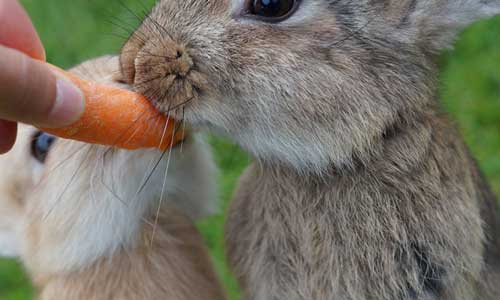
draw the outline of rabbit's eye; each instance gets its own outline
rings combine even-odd
[[[278,22],[283,20],[287,18],[292,15],[295,11],[300,1],[301,0],[250,0],[249,6],[248,10],[250,14],[256,16],[265,21],[272,22]]]
[[[31,153],[34,158],[40,162],[43,163],[45,162],[47,155],[52,145],[56,138],[55,136],[48,134],[44,132],[39,132],[34,135],[31,146]]]

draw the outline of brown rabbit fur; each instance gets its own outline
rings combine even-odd
[[[153,243],[151,239],[153,226],[145,225],[142,233],[142,242],[133,249],[126,249],[114,254],[111,258],[106,257],[101,259],[94,264],[77,272],[62,274],[54,276],[34,278],[35,282],[41,289],[40,300],[72,299],[92,300],[125,299],[137,300],[154,299],[176,300],[205,299],[221,300],[225,298],[224,294],[212,267],[203,239],[190,220],[174,210],[165,210],[159,217],[159,221],[157,225],[160,230],[155,232]]]
[[[500,0],[302,0],[292,16],[280,22],[270,22],[251,16],[244,7],[254,1],[232,0],[160,0],[124,47],[121,57],[122,71],[128,82],[151,99],[159,108],[191,123],[229,136],[255,157],[255,162],[242,177],[230,210],[226,228],[226,241],[229,260],[243,288],[245,299],[259,300],[406,299],[500,299],[500,227],[495,198],[482,177],[457,131],[438,107],[436,55],[449,46],[460,29],[478,19],[500,13]]]
[[[0,253],[7,255],[18,255],[39,292],[38,300],[197,300],[202,299],[221,300],[226,298],[216,275],[202,237],[191,220],[210,214],[214,206],[215,192],[214,169],[208,146],[192,131],[181,148],[177,147],[163,155],[160,151],[147,149],[128,151],[60,139],[55,141],[42,161],[36,154],[34,140],[37,129],[22,124],[15,148],[0,158]],[[103,57],[83,64],[72,70],[83,78],[111,85],[121,85],[114,80],[119,71],[117,57]],[[151,162],[156,162],[157,168],[151,169]],[[144,180],[148,173],[151,179]]]

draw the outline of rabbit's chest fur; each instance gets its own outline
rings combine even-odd
[[[474,299],[477,286],[480,282],[487,235],[480,211],[483,205],[473,165],[462,142],[440,117],[430,114],[421,118],[418,124],[399,127],[380,141],[378,153],[373,154],[371,163],[354,171],[320,177],[298,175],[283,166],[256,165],[250,167],[242,178],[231,209],[227,227],[227,242],[230,261],[248,292],[248,299],[354,299]],[[464,168],[464,164],[469,164],[471,168]]]

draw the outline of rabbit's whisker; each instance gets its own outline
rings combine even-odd
[[[157,168],[163,158],[165,154],[165,151],[163,151],[160,157],[157,161],[153,166],[154,159],[151,160],[148,169],[152,167],[151,171],[146,172],[143,178],[142,182],[134,196],[134,199],[141,193]],[[169,119],[168,117],[165,123],[163,131],[161,140],[160,141],[160,145],[163,144],[164,139],[166,135],[167,128],[168,128]],[[159,125],[161,124],[157,124],[157,126]]]
[[[142,14],[144,15],[140,16],[136,14],[133,10],[124,3],[121,0],[120,3],[127,11],[131,15],[137,19],[141,24],[146,24],[144,25],[148,32],[148,33],[152,33],[156,39],[162,43],[162,46],[166,47],[165,46],[161,33],[165,34],[170,38],[172,38],[168,31],[156,21],[151,18],[149,13],[150,9],[146,8],[143,3],[141,3],[143,7]],[[154,30],[155,29],[150,27],[147,22],[144,22],[145,19],[149,19],[156,28],[160,31],[159,33]],[[140,28],[139,30],[136,30],[134,34],[141,33],[142,33]]]
[[[110,148],[102,154],[102,169],[100,178],[101,178],[100,182],[105,189],[116,199],[125,206],[127,207],[130,205],[116,193],[113,183],[117,181],[115,180],[114,179],[114,172],[110,172],[110,179],[111,185],[107,184],[105,180],[106,176],[106,166],[109,164],[106,164],[106,158],[107,156],[112,154],[115,149],[111,148]],[[111,159],[111,164],[110,169],[112,170],[114,169],[113,165],[114,161],[115,160]],[[92,183],[92,178],[91,181]]]
[[[39,188],[50,175],[50,174],[54,172],[61,167],[66,163],[68,163],[71,159],[72,158],[81,151],[87,148],[85,147],[80,147],[80,148],[73,152],[63,159],[52,168],[45,172],[45,177],[40,180],[34,187],[35,190]]]
[[[84,155],[84,159],[80,162],[70,178],[70,179],[63,189],[62,191],[57,198],[55,202],[49,210],[44,216],[41,220],[46,220],[51,214],[53,211],[63,198],[63,197],[68,190],[69,188],[76,178],[79,172],[86,162],[90,155],[93,149],[93,147],[89,147],[86,154]]]
[[[166,151],[162,151],[162,152],[159,158],[155,160],[156,159],[152,159],[151,162],[152,167],[150,171],[146,173],[141,184],[136,193],[135,196],[136,197],[143,191],[149,181],[161,162],[165,156],[166,155]],[[154,165],[153,164],[152,166],[153,162],[155,162]]]
[[[182,110],[182,119],[180,120],[182,124],[182,136],[185,136],[186,132],[186,128],[185,113],[185,108],[183,105]],[[180,152],[181,154],[183,153],[184,143],[184,138],[181,142],[180,148]]]
[[[155,235],[158,224],[160,212],[164,198],[165,195],[167,177],[170,164],[170,162],[172,154],[172,149],[174,141],[175,134],[172,134],[171,140],[170,142],[170,146],[168,150],[169,154],[168,155],[167,162],[164,175],[162,188],[159,201],[158,206],[156,213],[155,220],[152,233],[151,240],[151,247],[153,244]],[[168,125],[169,120],[170,116],[169,114],[166,122],[165,129]]]

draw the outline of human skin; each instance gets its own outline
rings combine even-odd
[[[79,118],[84,108],[83,94],[59,74],[55,74],[42,63],[45,59],[45,52],[40,39],[28,15],[19,3],[15,0],[0,0],[0,20],[2,24],[0,28],[0,64],[2,68],[0,75],[0,154],[8,152],[15,142],[17,133],[17,122],[20,122],[47,127],[57,127],[71,124]]]

